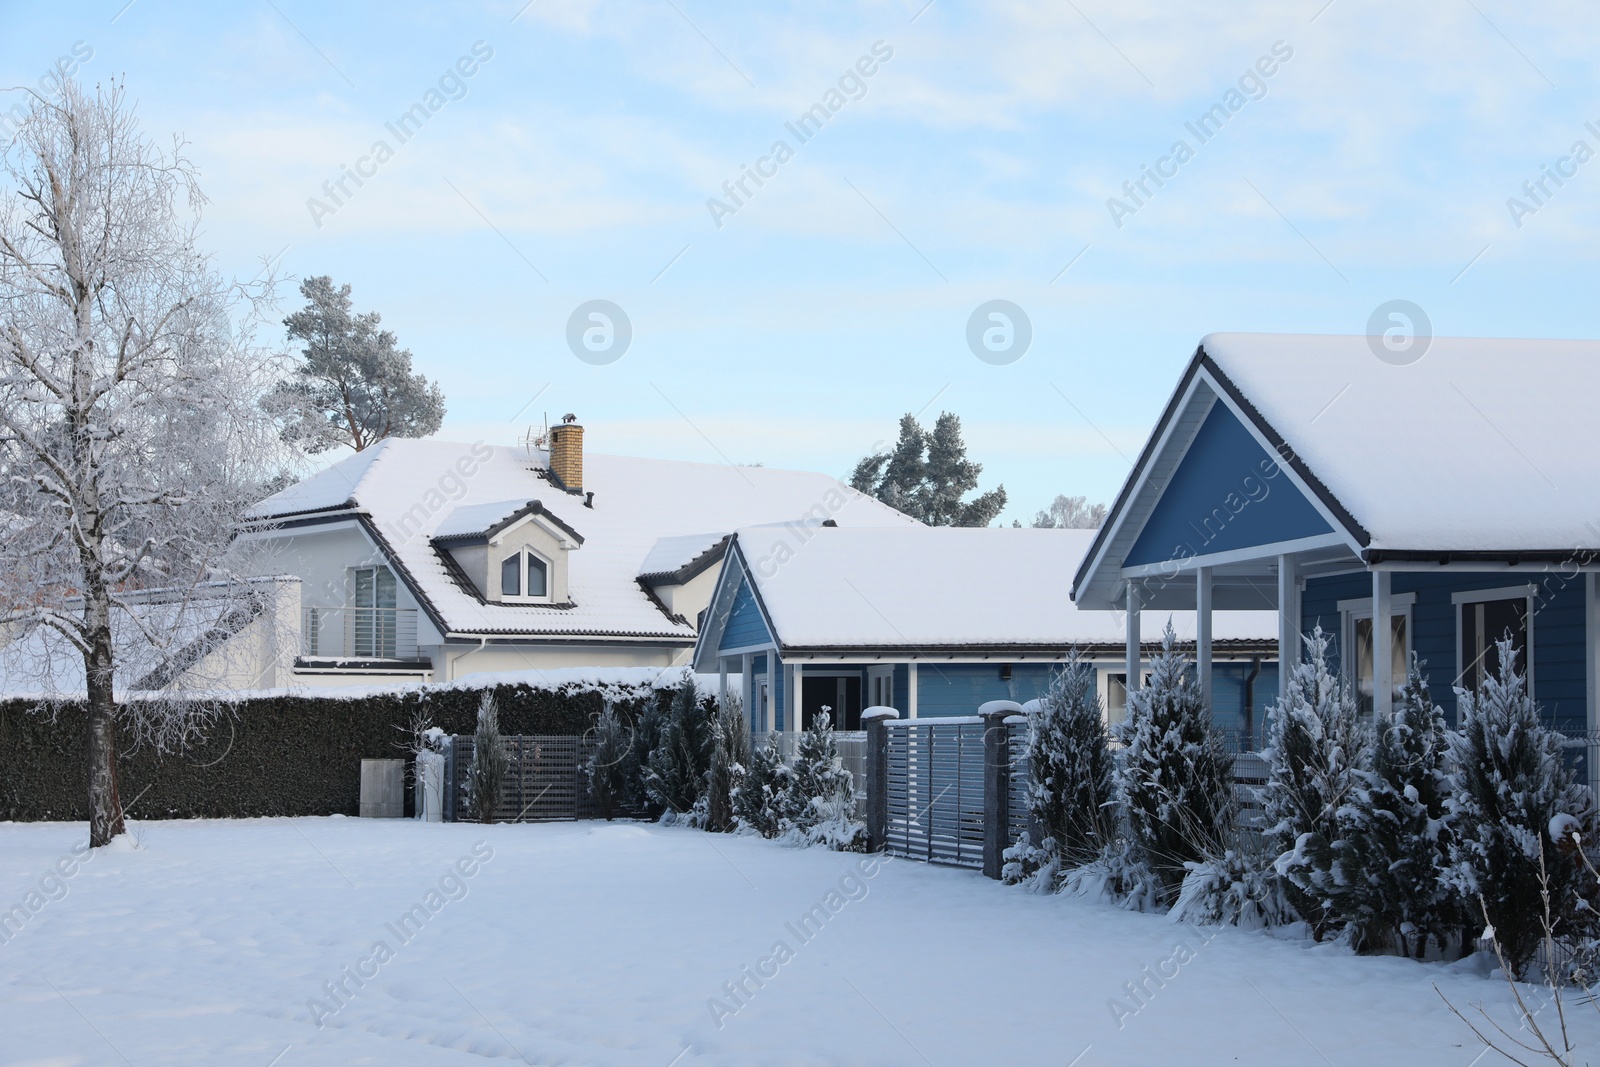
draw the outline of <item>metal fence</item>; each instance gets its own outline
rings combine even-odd
[[[417,609],[307,605],[302,609],[301,654],[306,657],[412,659],[418,656]]]
[[[494,819],[499,822],[538,822],[598,818],[601,814],[588,789],[586,766],[595,748],[592,737],[549,735],[518,735],[502,737],[509,765]],[[467,772],[475,752],[473,735],[452,736],[447,765],[445,816],[448,821],[472,820],[476,816],[467,810]]]
[[[887,808],[886,847],[891,854],[928,862],[982,868],[985,835],[984,794],[985,722],[979,717],[886,721]]]
[[[842,766],[851,773],[856,802],[856,817],[863,817],[865,809],[867,774],[867,735],[865,731],[834,731],[835,744]],[[804,734],[797,732],[756,732],[751,735],[752,749],[758,748],[770,741],[775,744],[786,762],[792,763],[796,753],[799,739]]]
[[[1008,826],[1007,841],[1014,843],[1019,840],[1023,832],[1030,829],[1030,762],[1028,757],[1029,727],[1026,721],[1007,722],[1007,749],[1009,757],[1009,783]],[[1037,846],[1040,842],[1033,839],[1032,844]],[[1038,833],[1032,833],[1030,837],[1037,838]]]

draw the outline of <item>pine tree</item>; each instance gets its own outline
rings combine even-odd
[[[788,780],[784,783],[779,802],[782,830],[796,832],[805,839],[844,850],[860,849],[865,831],[864,825],[854,819],[855,798],[853,776],[843,766],[838,754],[829,709],[824,708],[814,719],[811,727],[801,734]]]
[[[730,832],[735,826],[734,798],[751,761],[751,751],[749,727],[741,703],[736,696],[720,703],[713,724],[713,749],[708,776],[708,829],[714,832]]]
[[[492,692],[485,691],[480,701],[474,738],[473,756],[466,775],[467,805],[482,823],[490,823],[494,821],[509,763],[500,732],[497,703]]]
[[[1028,772],[1030,812],[1040,831],[1043,849],[1065,867],[1090,861],[1102,852],[1113,836],[1115,792],[1114,765],[1093,667],[1085,663],[1074,649],[1060,669],[1053,674],[1048,689],[1029,716]]]
[[[1233,817],[1232,761],[1210,723],[1210,716],[1186,657],[1177,651],[1175,635],[1170,620],[1164,632],[1162,651],[1153,659],[1150,683],[1130,695],[1128,720],[1119,727],[1119,738],[1126,746],[1118,772],[1118,788],[1134,839],[1159,884],[1154,888],[1163,902],[1174,900],[1187,870],[1185,864],[1223,853]]]
[[[662,694],[658,692],[655,700],[645,701],[634,713],[629,757],[627,763],[629,773],[627,781],[627,806],[633,813],[642,813],[652,819],[657,818],[666,810],[652,795],[646,784],[646,776],[650,757],[660,743],[663,715],[661,706]]]
[[[1577,818],[1587,839],[1592,818],[1592,799],[1586,786],[1578,784],[1563,755],[1563,735],[1545,726],[1516,663],[1517,653],[1509,637],[1497,642],[1497,669],[1473,692],[1458,690],[1461,729],[1451,737],[1454,760],[1449,808],[1456,821],[1451,839],[1449,881],[1462,894],[1473,922],[1483,915],[1515,978],[1523,976],[1544,933],[1539,873],[1542,850],[1548,871],[1552,918],[1558,932],[1577,937],[1595,926],[1593,906],[1581,899],[1578,864],[1573,857],[1545,844],[1545,837],[1558,814]]]
[[[652,799],[663,808],[680,816],[688,816],[705,793],[707,775],[712,755],[712,717],[700,703],[692,678],[687,678],[675,693],[669,710],[661,725],[659,741],[650,755],[645,774],[645,786]]]
[[[1462,916],[1454,895],[1442,881],[1447,855],[1446,838],[1449,740],[1442,709],[1433,702],[1421,665],[1413,656],[1397,705],[1387,720],[1378,722],[1369,769],[1356,771],[1356,786],[1336,814],[1337,838],[1332,847],[1331,877],[1321,895],[1321,903],[1335,922],[1349,931],[1351,943],[1359,952],[1395,950],[1421,959],[1430,939],[1441,947],[1460,926]]]
[[[1352,694],[1328,666],[1329,637],[1318,626],[1306,641],[1303,658],[1290,675],[1286,701],[1269,709],[1268,743],[1262,754],[1268,765],[1268,780],[1262,791],[1267,842],[1279,857],[1276,863],[1290,901],[1320,940],[1333,921],[1325,902],[1333,881],[1333,847],[1339,836],[1337,815],[1359,784],[1358,774],[1370,766],[1371,730],[1361,719]]]
[[[625,724],[608,700],[595,726],[595,746],[586,768],[591,795],[604,819],[610,821],[627,806],[632,780],[637,774],[630,738]]]
[[[768,838],[776,837],[780,830],[780,819],[777,808],[781,785],[786,776],[780,773],[786,770],[781,752],[771,739],[753,748],[747,770],[733,791],[734,810],[742,826],[753,830]]]
[[[923,429],[912,414],[901,418],[898,441],[893,451],[865,456],[853,470],[850,480],[852,487],[930,525],[974,527],[987,526],[1005,507],[1007,497],[1003,485],[965,502],[962,497],[976,488],[982,465],[968,459],[957,416],[946,411],[940,415],[931,431]]]

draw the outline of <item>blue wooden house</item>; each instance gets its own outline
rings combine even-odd
[[[1039,696],[1070,647],[1094,663],[1099,691],[1114,722],[1125,707],[1125,637],[1121,620],[1109,613],[1077,610],[1069,598],[1070,579],[1094,537],[1094,531],[1002,528],[859,527],[783,524],[743,528],[732,537],[693,656],[696,671],[721,674],[724,692],[737,683],[755,732],[803,730],[825,706],[840,729],[859,729],[861,710],[870,706],[892,706],[908,717],[971,715],[989,699],[1025,701]],[[1230,725],[1259,714],[1276,691],[1275,613],[1261,609],[1219,612],[1213,637],[1218,665],[1212,680],[1214,702]],[[1145,612],[1140,650],[1147,657],[1157,646],[1168,616]],[[1180,639],[1195,639],[1193,610],[1172,613]]]
[[[1397,364],[1364,336],[1211,335],[1202,340],[1073,582],[1077,606],[1123,613],[1131,647],[1143,613],[1197,609],[1201,670],[1211,655],[1205,618],[1212,610],[1269,603],[1281,608],[1278,658],[1292,664],[1301,654],[1302,635],[1319,628],[1332,639],[1339,669],[1369,709],[1388,709],[1413,652],[1423,661],[1435,700],[1455,719],[1457,686],[1472,688],[1494,664],[1493,641],[1509,633],[1528,672],[1533,694],[1555,726],[1573,736],[1595,730],[1600,604],[1595,590],[1600,527],[1600,470],[1592,450],[1595,396],[1600,395],[1600,342],[1437,339],[1413,363]]]

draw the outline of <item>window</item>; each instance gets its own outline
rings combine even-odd
[[[1355,688],[1359,708],[1362,714],[1371,716],[1374,711],[1374,651],[1372,602],[1370,598],[1339,601],[1338,605],[1343,621],[1343,639],[1340,650],[1349,650],[1342,658],[1346,681]],[[1411,611],[1416,599],[1416,593],[1391,594],[1390,639],[1391,643],[1390,676],[1395,691],[1403,686],[1408,672],[1411,634]]]
[[[501,563],[500,595],[503,600],[547,601],[550,595],[550,563],[529,549],[522,549],[504,558]]]
[[[1106,706],[1108,727],[1117,725],[1126,719],[1128,710],[1127,676],[1125,672],[1107,674]],[[1141,681],[1147,681],[1149,676],[1147,672],[1141,672]]]
[[[355,568],[352,572],[352,603],[350,629],[352,653],[357,656],[392,658],[396,656],[397,586],[394,574],[385,566]]]
[[[893,667],[872,667],[868,669],[869,691],[869,706],[894,707],[894,686]]]
[[[1490,590],[1459,593],[1454,596],[1458,609],[1459,657],[1460,672],[1456,684],[1467,689],[1475,689],[1500,668],[1496,642],[1510,635],[1519,669],[1526,673],[1528,669],[1529,630],[1531,597],[1526,586],[1509,589]]]

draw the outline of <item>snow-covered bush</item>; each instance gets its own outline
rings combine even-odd
[[[1042,839],[1036,849],[1014,851],[1021,876],[1046,866],[1069,867],[1086,863],[1103,852],[1111,838],[1115,822],[1114,762],[1109,747],[1103,709],[1096,689],[1094,669],[1071,651],[1062,667],[1052,674],[1047,690],[1029,712],[1028,793],[1030,811]]]
[[[866,825],[854,818],[855,796],[852,775],[843,766],[837,751],[829,709],[825,708],[815,716],[812,726],[800,735],[795,758],[779,795],[780,829],[793,840],[826,845],[840,851],[865,851]]]
[[[778,835],[781,821],[778,809],[780,793],[789,776],[780,750],[772,739],[754,747],[745,773],[734,787],[732,796],[734,811],[741,828],[754,831],[769,839]]]
[[[1128,719],[1117,730],[1125,748],[1117,770],[1118,791],[1132,838],[1157,883],[1151,887],[1163,904],[1174,900],[1192,862],[1225,853],[1233,819],[1232,760],[1211,725],[1208,711],[1188,661],[1176,648],[1176,636],[1169,621],[1164,633],[1162,650],[1153,658],[1150,683],[1130,695]]]
[[[601,816],[608,821],[626,810],[638,769],[635,763],[631,737],[625,723],[608,701],[594,728],[595,746],[586,766],[587,778],[591,796],[599,809]]]
[[[1338,836],[1332,847],[1332,877],[1320,889],[1319,898],[1333,925],[1342,928],[1357,951],[1396,951],[1421,959],[1430,939],[1442,949],[1461,926],[1462,916],[1456,896],[1445,883],[1449,740],[1442,709],[1433,702],[1419,663],[1413,656],[1404,688],[1391,715],[1377,722],[1370,768],[1356,770],[1356,786],[1336,814]]]
[[[1240,835],[1232,848],[1189,864],[1176,901],[1169,915],[1173,921],[1201,925],[1232,925],[1252,929],[1287,925],[1297,917],[1285,895],[1282,883],[1258,842],[1251,835]]]
[[[1161,879],[1152,869],[1142,849],[1134,842],[1132,832],[1125,828],[1108,845],[1100,855],[1084,865],[1067,870],[1061,877],[1061,892],[1113,904],[1131,911],[1151,912],[1160,910],[1164,905],[1160,889]]]
[[[1328,664],[1330,638],[1318,627],[1306,640],[1303,658],[1290,675],[1286,700],[1269,708],[1268,743],[1262,754],[1268,765],[1268,780],[1261,793],[1265,813],[1266,843],[1277,853],[1276,867],[1292,904],[1320,940],[1334,922],[1325,899],[1335,882],[1333,850],[1339,835],[1337,813],[1353,794],[1370,759],[1371,730],[1361,719],[1354,697]]]
[[[1573,818],[1587,831],[1592,821],[1592,798],[1587,787],[1577,783],[1563,756],[1563,735],[1545,726],[1516,663],[1516,651],[1509,637],[1496,643],[1497,666],[1474,693],[1459,689],[1460,730],[1451,737],[1454,761],[1448,807],[1454,818],[1448,879],[1464,898],[1473,921],[1485,916],[1498,947],[1517,978],[1525,972],[1543,936],[1540,872],[1542,853],[1547,871],[1552,924],[1564,937],[1578,938],[1595,928],[1594,910],[1584,899],[1579,862],[1565,850],[1543,847],[1543,838],[1559,815]]]
[[[486,692],[479,703],[472,759],[466,773],[467,808],[483,823],[493,822],[509,765],[509,759],[501,739],[498,706],[493,694]]]
[[[719,703],[713,723],[712,754],[707,779],[708,829],[714,832],[729,832],[735,828],[734,798],[751,760],[749,727],[741,703],[736,696]]]
[[[661,723],[659,740],[650,755],[644,774],[646,790],[655,803],[670,813],[682,817],[692,817],[697,803],[703,798],[712,752],[712,717],[700,704],[698,693],[691,678],[676,690],[670,708]]]

